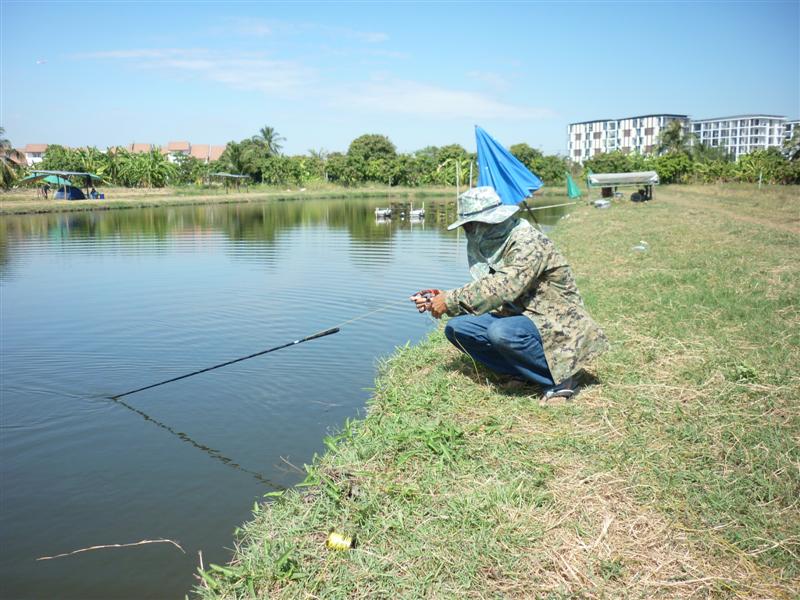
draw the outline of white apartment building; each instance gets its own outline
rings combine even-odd
[[[800,129],[800,120],[794,120],[790,121],[786,121],[784,125],[784,140],[790,140],[794,134],[794,131]]]
[[[691,129],[697,141],[711,147],[722,147],[735,159],[744,154],[757,150],[772,147],[781,147],[786,136],[787,118],[782,116],[757,114],[748,114],[692,121]]]
[[[598,154],[619,151],[626,153],[636,152],[647,155],[656,149],[661,131],[672,121],[680,121],[687,132],[689,127],[688,115],[668,114],[652,114],[616,119],[605,119],[573,123],[568,124],[568,155],[571,160],[580,163]]]

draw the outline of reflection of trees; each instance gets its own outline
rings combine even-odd
[[[384,254],[388,259],[392,246],[391,240],[397,230],[409,227],[408,221],[393,220],[387,223],[376,222],[374,211],[376,206],[388,206],[392,200],[380,199],[295,200],[203,206],[146,208],[75,213],[9,216],[3,218],[0,228],[0,268],[7,273],[10,245],[16,241],[32,238],[67,240],[71,238],[88,238],[102,240],[107,238],[164,240],[171,235],[183,233],[202,234],[218,231],[234,241],[245,241],[273,246],[279,235],[299,227],[324,225],[330,228],[347,231],[357,251],[368,246],[373,254]],[[443,229],[457,218],[454,199],[426,199],[425,225],[429,228]],[[540,223],[553,224],[564,214],[565,207],[536,211],[536,218]]]

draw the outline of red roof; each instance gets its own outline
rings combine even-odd
[[[46,151],[48,144],[27,144],[23,151],[26,153],[42,153]]]
[[[146,153],[151,151],[152,145],[148,143],[133,143],[129,145],[129,150],[134,153]]]
[[[191,144],[191,150],[190,155],[195,158],[202,160],[208,160],[210,146],[207,144]]]
[[[225,150],[227,146],[225,145],[221,146],[217,146],[211,145],[209,153],[209,160],[214,161],[219,159]]]
[[[170,141],[167,146],[167,150],[170,152],[190,152],[191,146],[188,141]]]

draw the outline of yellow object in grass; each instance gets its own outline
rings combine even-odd
[[[329,535],[326,542],[327,548],[338,550],[346,550],[353,547],[353,538],[337,532],[333,530]]]

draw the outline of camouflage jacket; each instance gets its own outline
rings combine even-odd
[[[554,381],[558,383],[569,377],[606,349],[608,344],[606,336],[586,312],[570,268],[551,240],[532,226],[512,230],[503,251],[501,260],[494,264],[488,275],[461,287],[446,292],[447,314],[451,316],[492,312],[502,316],[525,315],[534,322],[541,335],[545,355]]]

